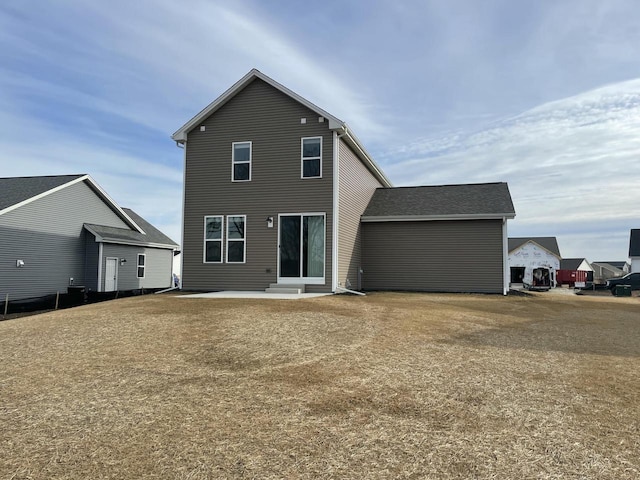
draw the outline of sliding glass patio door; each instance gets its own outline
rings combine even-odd
[[[281,214],[279,218],[279,269],[278,282],[283,283],[324,283],[325,257],[325,214]]]

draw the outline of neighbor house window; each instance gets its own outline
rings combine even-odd
[[[204,222],[204,263],[222,263],[222,244],[223,216],[206,216]]]
[[[302,138],[302,143],[301,147],[302,153],[302,178],[321,178],[322,160],[321,156],[322,144],[322,137],[312,137],[310,138]]]
[[[251,142],[234,142],[232,145],[232,181],[247,181],[251,180],[251,166],[252,144]]]
[[[144,254],[138,254],[137,257],[137,278],[143,278],[145,277],[146,255]]]
[[[227,235],[226,239],[227,243],[227,263],[245,263],[246,243],[246,215],[227,216]]]

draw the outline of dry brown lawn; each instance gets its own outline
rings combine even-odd
[[[640,298],[586,297],[546,294],[503,298],[499,296],[380,293],[364,297],[338,296],[296,301],[260,300],[180,299],[167,295],[131,298],[0,322],[0,479],[240,478],[467,479],[640,479]]]

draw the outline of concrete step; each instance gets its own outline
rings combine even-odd
[[[264,291],[267,293],[277,293],[298,294],[305,293],[305,284],[281,284],[273,283]]]

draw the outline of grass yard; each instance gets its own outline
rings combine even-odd
[[[584,297],[548,293],[503,298],[499,296],[380,293],[365,297],[337,296],[297,301],[261,300],[178,299],[167,295],[130,298],[0,322],[0,479],[246,478],[461,479],[640,479],[640,298]]]

